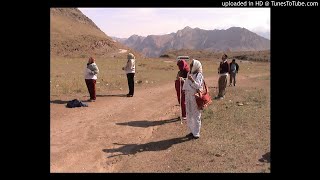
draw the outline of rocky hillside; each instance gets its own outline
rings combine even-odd
[[[145,37],[134,35],[130,37],[124,41],[122,40],[124,44],[142,53],[147,56],[152,57],[158,57],[162,54],[169,50],[179,50],[183,49],[198,50],[203,50],[219,52],[220,51],[245,51],[270,50],[270,40],[260,36],[244,28],[236,27],[232,27],[226,30],[206,30],[195,28],[185,27],[185,28],[174,33],[163,35],[150,35]]]
[[[80,57],[104,55],[109,55],[115,53],[122,52],[118,49],[128,49],[127,47],[115,41],[104,33],[97,27],[93,21],[84,15],[81,11],[76,8],[50,8],[50,56]]]

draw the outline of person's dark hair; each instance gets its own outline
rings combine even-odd
[[[193,60],[190,65],[190,72],[189,70],[190,74],[192,72]]]
[[[222,55],[226,58],[227,58],[229,57],[225,54]]]
[[[235,59],[231,60],[234,62],[235,62]]]

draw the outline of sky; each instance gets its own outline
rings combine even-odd
[[[270,40],[270,8],[79,8],[79,10],[93,21],[106,35],[121,38],[127,38],[134,34],[142,36],[153,35],[158,35],[169,34],[182,29],[187,26],[194,28],[198,27],[198,28],[206,30],[223,29],[227,29],[234,26],[248,29],[253,32]]]

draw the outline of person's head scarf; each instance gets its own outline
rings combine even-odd
[[[177,63],[178,66],[180,71],[184,71],[189,72],[190,70],[190,68],[188,64],[185,60],[179,60]]]
[[[127,56],[128,61],[130,59],[135,59],[135,56],[131,53],[130,52]]]
[[[201,62],[195,59],[193,59],[192,63],[193,65],[191,71],[192,75],[193,74],[197,72],[202,72],[202,64],[200,63]]]

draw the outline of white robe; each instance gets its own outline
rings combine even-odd
[[[197,89],[203,90],[203,77],[202,73],[198,73],[198,75],[196,74],[192,74],[193,78],[196,81],[193,83],[188,79],[184,82],[183,90],[185,90],[186,111],[187,124],[192,134],[196,137],[200,137],[201,119],[201,110],[199,110],[197,104],[196,105],[195,94],[197,93]]]

